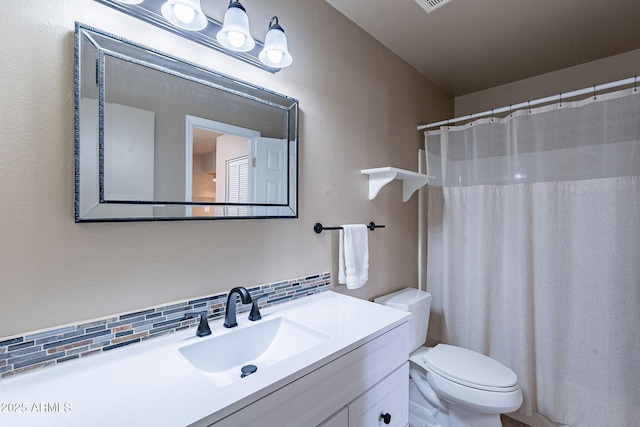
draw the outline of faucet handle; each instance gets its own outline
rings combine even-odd
[[[254,296],[252,300],[253,302],[250,314],[248,318],[251,321],[256,321],[261,319],[262,318],[259,310],[258,303],[259,300],[265,298],[269,296],[269,294],[264,294],[260,296]]]
[[[212,334],[210,327],[208,323],[207,311],[198,312],[186,313],[183,320],[199,317],[200,321],[196,334],[198,337],[202,337],[210,335]]]

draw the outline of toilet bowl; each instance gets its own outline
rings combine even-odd
[[[410,356],[409,425],[413,427],[501,427],[500,414],[516,411],[522,403],[522,393],[515,373],[503,364],[482,354],[463,348],[445,344],[439,344],[432,348],[422,346],[426,338],[430,308],[431,297],[429,293],[412,288],[408,288],[376,299],[374,302],[411,312],[413,316],[409,322],[409,347],[412,351]]]

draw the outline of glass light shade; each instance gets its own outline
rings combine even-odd
[[[260,61],[266,65],[275,68],[283,68],[289,66],[292,62],[292,57],[288,50],[287,39],[283,29],[277,22],[277,18],[274,17],[271,21],[268,33],[265,38],[264,47],[259,56]]]
[[[172,24],[180,28],[191,31],[198,31],[203,29],[207,26],[208,21],[201,8],[200,0],[168,0],[161,8],[162,15]]]
[[[129,4],[133,5],[142,3],[145,0],[116,0],[117,2],[125,4]]]
[[[225,48],[232,51],[245,52],[252,50],[255,46],[255,42],[250,34],[248,18],[244,9],[239,2],[232,2],[226,12],[224,18],[222,29],[218,32],[216,37],[219,43]]]

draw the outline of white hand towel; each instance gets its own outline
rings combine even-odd
[[[363,224],[351,224],[347,225],[343,225],[340,231],[339,248],[339,275],[338,280],[340,284],[346,284],[348,289],[357,289],[364,285],[368,279],[369,260],[368,245],[367,226]]]

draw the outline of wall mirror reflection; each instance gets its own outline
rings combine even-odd
[[[76,221],[110,221],[297,217],[298,101],[209,70],[78,23],[76,27],[75,94],[76,139],[75,144],[76,166],[75,199]]]

